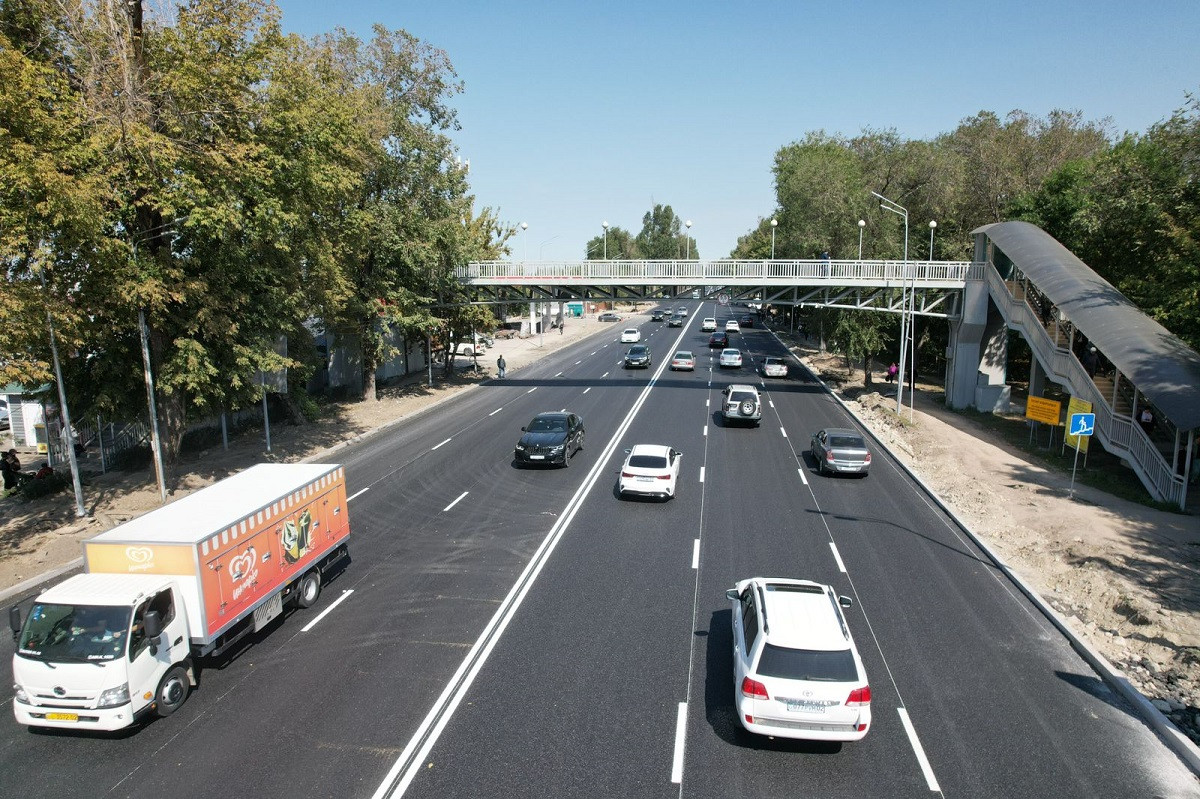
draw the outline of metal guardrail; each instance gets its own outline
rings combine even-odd
[[[492,284],[542,282],[549,284],[635,282],[693,285],[735,285],[822,284],[898,286],[905,281],[929,288],[962,288],[968,278],[981,275],[983,265],[975,262],[818,260],[737,260],[703,261],[693,260],[493,261],[473,262],[456,270],[456,276],[460,281],[475,284]]]

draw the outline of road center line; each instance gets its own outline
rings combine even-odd
[[[357,492],[351,496],[347,498],[347,502],[348,502],[370,490],[370,486],[369,486]]]
[[[705,476],[705,467],[701,465],[700,470],[699,482],[704,484]]]
[[[452,508],[468,495],[469,492],[465,491],[463,493],[447,506],[443,509],[444,513]]]
[[[438,444],[432,447],[431,451],[435,450],[443,446],[448,443],[453,439],[447,438]]]
[[[582,360],[578,360],[574,362],[574,365],[578,365],[582,363]]]
[[[681,702],[678,706],[674,751],[672,761],[671,782],[677,784],[681,783],[685,740],[686,736],[687,702]]]
[[[846,569],[840,555],[840,554],[834,541],[830,541],[829,545],[832,551],[833,556],[841,573],[846,573]]]
[[[804,468],[801,467],[797,470],[803,484],[807,486],[808,484]]]
[[[706,424],[703,429],[703,436],[707,438],[708,432],[708,427]]]
[[[918,738],[914,727],[905,708],[901,707],[897,711],[926,780],[930,791],[939,792],[940,787]]]
[[[691,565],[694,570],[698,569],[700,550],[700,539],[694,539],[692,558],[692,563]]]
[[[781,426],[780,431],[783,437],[786,438],[788,437],[786,430],[786,429]]]
[[[354,589],[344,589],[341,596],[334,601],[318,615],[305,626],[301,628],[301,632],[307,632],[314,627],[329,613],[354,592]]]
[[[488,417],[493,416],[499,413],[504,409],[502,408],[497,408],[497,409],[490,413]]]

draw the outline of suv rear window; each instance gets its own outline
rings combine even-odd
[[[753,393],[742,391],[730,392],[729,401],[733,403],[739,403],[746,400],[753,401],[757,401],[757,397]]]
[[[756,671],[762,675],[779,678],[816,681],[845,682],[857,681],[859,677],[853,656],[849,649],[834,651],[818,651],[780,647],[767,643],[764,648]]]

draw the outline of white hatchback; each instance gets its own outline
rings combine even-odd
[[[641,341],[640,331],[635,328],[624,329],[619,339],[621,343],[635,343]]]
[[[871,692],[865,671],[841,609],[853,606],[849,597],[837,596],[831,586],[805,580],[760,578],[743,580],[725,593],[732,603],[735,704],[740,724],[750,732],[769,736],[826,741],[855,741],[864,738],[871,724]]]
[[[618,484],[618,492],[621,497],[632,494],[670,499],[675,495],[681,460],[681,453],[667,446],[638,444],[628,451],[626,459],[622,467]]]

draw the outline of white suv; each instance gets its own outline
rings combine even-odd
[[[871,689],[841,609],[853,606],[850,597],[837,596],[831,586],[805,580],[755,577],[742,581],[725,593],[732,603],[733,651],[736,711],[742,727],[753,733],[778,737],[831,741],[855,741],[864,738],[871,723]]]
[[[703,318],[701,326],[701,332],[714,332],[717,328],[717,320],[714,318]]]
[[[734,421],[746,422],[756,426],[760,424],[762,416],[762,408],[760,396],[757,390],[754,386],[746,384],[732,384],[723,390],[724,398],[722,405],[722,416],[726,423]]]

